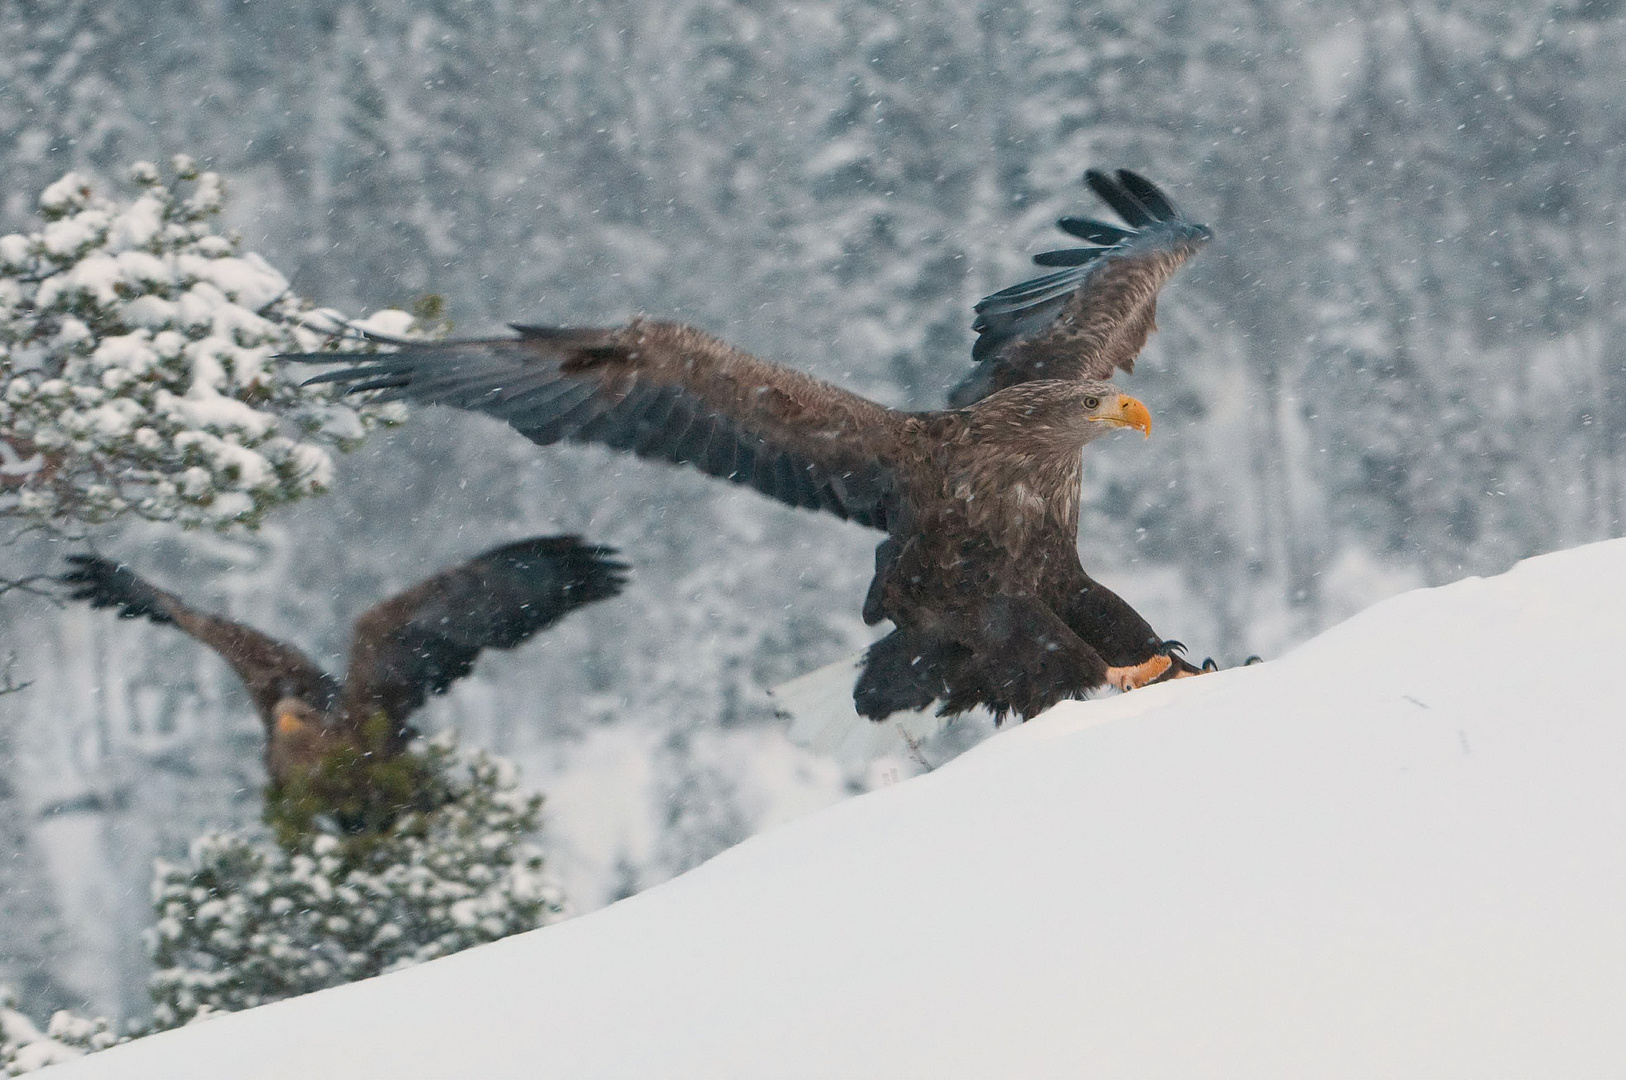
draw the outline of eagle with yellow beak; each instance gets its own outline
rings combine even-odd
[[[976,371],[953,393],[949,410],[914,412],[890,408],[804,374],[757,358],[691,326],[640,319],[615,329],[514,325],[517,337],[432,343],[383,339],[396,350],[380,356],[327,351],[287,359],[352,362],[313,379],[391,400],[444,405],[493,415],[537,443],[590,442],[677,464],[756,489],[789,505],[824,511],[886,532],[864,609],[866,622],[892,621],[895,628],[870,648],[853,694],[858,712],[873,719],[937,703],[945,716],[983,705],[997,716],[1026,716],[1108,684],[1124,690],[1197,672],[1126,603],[1084,573],[1077,550],[1083,446],[1116,429],[1152,430],[1148,408],[1106,381],[1117,369],[1127,372],[1153,329],[1157,294],[1174,271],[1210,239],[1209,229],[1187,220],[1155,185],[1124,169],[1113,176],[1091,170],[1085,181],[1125,222],[1126,228],[1086,218],[1063,218],[1058,225],[1092,246],[1040,254],[1038,264],[1063,268],[991,296],[977,305]]]

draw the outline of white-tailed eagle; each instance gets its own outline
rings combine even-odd
[[[369,609],[354,623],[347,675],[341,684],[298,649],[243,624],[196,609],[135,574],[129,567],[95,555],[69,555],[73,569],[61,577],[72,597],[96,608],[114,608],[121,618],[142,618],[176,627],[218,653],[243,682],[265,727],[265,763],[274,791],[304,778],[343,749],[383,761],[399,755],[416,734],[409,720],[431,694],[439,694],[470,673],[481,650],[514,648],[577,608],[619,594],[627,571],[611,549],[586,544],[572,536],[532,538],[502,545],[425,580]]]
[[[859,712],[874,719],[939,702],[945,715],[984,705],[997,715],[1027,716],[1107,684],[1126,689],[1197,672],[1126,603],[1085,574],[1077,553],[1082,446],[1124,426],[1150,433],[1146,406],[1104,380],[1131,367],[1153,326],[1157,294],[1175,270],[1210,239],[1209,229],[1188,220],[1158,188],[1134,172],[1086,173],[1086,182],[1124,220],[1124,227],[1084,218],[1063,218],[1059,226],[1090,246],[1043,253],[1035,261],[1061,269],[990,296],[977,305],[975,371],[953,392],[951,410],[918,412],[894,410],[794,370],[765,362],[690,326],[640,319],[616,328],[515,327],[518,337],[433,343],[392,341],[397,351],[382,355],[308,354],[290,359],[353,363],[312,380],[343,383],[350,391],[482,412],[506,422],[536,443],[591,442],[698,469],[800,507],[825,511],[887,532],[863,614],[871,624],[890,618],[896,628],[870,648],[854,694]]]

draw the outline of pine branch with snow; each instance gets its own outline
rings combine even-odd
[[[115,1034],[106,1018],[89,1019],[65,1010],[54,1013],[44,1032],[18,1008],[17,996],[10,987],[0,986],[0,1067],[7,1076],[15,1076],[72,1060],[123,1041]]]
[[[169,178],[147,162],[133,166],[130,176],[140,194],[125,204],[99,195],[85,177],[71,172],[47,188],[39,200],[44,225],[34,232],[0,236],[0,514],[54,524],[102,522],[128,514],[190,526],[253,525],[274,506],[325,490],[332,478],[332,450],[355,446],[371,425],[396,419],[396,410],[343,403],[328,389],[300,387],[298,372],[285,372],[270,357],[281,351],[314,351],[354,327],[407,335],[416,328],[413,315],[388,309],[356,324],[296,297],[278,270],[215,226],[226,196],[222,179],[182,156],[174,159]]]
[[[285,848],[272,839],[235,832],[212,833],[195,841],[185,862],[159,862],[154,885],[155,927],[147,933],[157,971],[150,982],[157,1028],[175,1027],[210,1011],[235,1011],[396,970],[556,921],[565,915],[564,899],[543,876],[543,857],[531,840],[540,824],[541,797],[520,792],[513,766],[481,751],[462,755],[449,735],[429,741],[421,753],[426,771],[445,787],[452,801],[431,812],[404,814],[383,837],[368,837],[364,845],[330,834],[307,835]]]

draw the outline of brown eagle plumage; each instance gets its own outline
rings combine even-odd
[[[616,595],[624,584],[626,566],[614,560],[613,550],[584,544],[574,536],[532,538],[504,545],[431,577],[367,610],[354,624],[347,677],[341,685],[296,648],[232,620],[197,610],[117,563],[94,555],[69,555],[73,569],[61,577],[72,597],[98,608],[116,608],[121,618],[144,618],[178,628],[217,652],[244,683],[266,730],[265,764],[273,785],[280,788],[343,746],[363,746],[386,757],[399,754],[416,735],[408,720],[430,694],[442,693],[470,672],[482,649],[516,647],[578,607]],[[375,746],[367,729],[381,716],[385,721],[382,746]]]
[[[1152,328],[1157,293],[1175,269],[1206,242],[1209,230],[1186,220],[1151,182],[1125,170],[1112,177],[1092,171],[1085,178],[1130,227],[1069,217],[1060,226],[1096,246],[1040,255],[1038,262],[1066,268],[991,296],[978,305],[977,370],[955,391],[951,410],[904,413],[803,374],[761,360],[689,326],[640,319],[610,330],[516,326],[517,338],[430,343],[398,341],[388,355],[306,354],[292,359],[357,363],[316,377],[388,399],[448,405],[503,419],[535,443],[590,442],[700,469],[795,506],[822,510],[887,532],[863,612],[869,623],[890,619],[896,628],[871,648],[854,694],[858,710],[873,719],[940,701],[945,715],[980,705],[1025,717],[1109,683],[1126,689],[1193,671],[1131,607],[1085,574],[1076,552],[1083,445],[1117,427],[1151,428],[1146,407],[1105,381],[1117,368],[1127,371]]]

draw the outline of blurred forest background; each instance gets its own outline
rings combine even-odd
[[[38,192],[71,167],[117,185],[130,163],[187,151],[229,181],[228,222],[312,299],[355,314],[437,292],[461,335],[494,332],[506,321],[617,322],[636,312],[680,318],[894,405],[933,408],[969,365],[971,303],[1025,276],[1060,214],[1101,211],[1077,181],[1084,167],[1133,167],[1165,185],[1218,239],[1165,293],[1158,334],[1129,385],[1157,417],[1157,434],[1089,448],[1082,546],[1085,563],[1200,657],[1271,656],[1394,590],[1500,571],[1522,556],[1621,534],[1626,418],[1626,238],[1618,219],[1626,183],[1626,27],[1620,2],[1136,0],[923,3],[747,0],[418,0],[377,6],[345,0],[21,0],[0,7],[0,230],[31,228]],[[486,418],[428,410],[341,460],[336,491],[276,515],[259,533],[213,536],[138,524],[97,534],[97,546],[191,597],[293,640],[339,669],[350,619],[384,595],[498,541],[555,530],[618,546],[636,569],[625,596],[582,612],[514,655],[495,656],[426,716],[517,762],[549,799],[552,865],[579,912],[665,879],[772,822],[891,778],[889,768],[851,771],[788,744],[764,688],[857,650],[873,636],[857,617],[875,536],[681,471],[581,447],[540,450]],[[0,699],[0,970],[32,1011],[81,1002],[108,1014],[143,1014],[150,864],[209,826],[253,822],[259,813],[259,728],[225,664],[173,631],[12,596],[0,600],[0,652],[32,686]],[[0,552],[8,575],[56,569],[66,546],[30,537]]]

